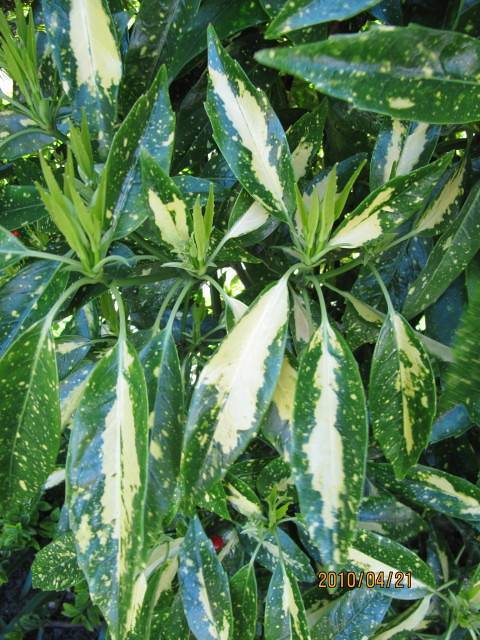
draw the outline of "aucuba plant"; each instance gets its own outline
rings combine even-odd
[[[248,0],[36,0],[27,6],[17,1],[0,14],[0,386],[1,638],[80,638],[123,640],[384,640],[391,638],[476,638],[480,632],[480,437],[480,175],[480,3],[404,0]]]

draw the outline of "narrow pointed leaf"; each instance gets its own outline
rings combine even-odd
[[[271,404],[262,427],[262,431],[264,435],[276,448],[286,461],[290,461],[291,457],[292,438],[293,430],[293,417],[295,392],[297,381],[297,372],[292,366],[286,356],[283,362],[280,374]]]
[[[107,621],[113,640],[120,640],[134,626],[141,607],[146,586],[144,577],[136,578],[141,567],[143,538],[143,512],[145,500],[148,447],[146,386],[141,364],[132,346],[121,337],[115,347],[102,358],[89,378],[79,406],[75,414],[67,463],[67,493],[71,526],[75,536],[79,564],[87,579],[92,600],[99,606]]]
[[[280,561],[274,571],[270,582],[266,598],[264,633],[265,640],[277,640],[281,638],[287,640],[310,640],[310,635],[306,618],[304,605],[298,585],[293,575]]]
[[[232,640],[254,640],[256,635],[257,613],[257,583],[253,563],[249,563],[236,572],[230,581],[230,589],[234,622],[234,629]]]
[[[480,52],[480,43],[473,38],[455,32],[430,29],[413,24],[407,27],[387,27],[375,28],[363,33],[333,37],[321,42],[294,47],[264,50],[256,54],[257,60],[266,65],[301,78],[315,85],[317,89],[331,96],[349,101],[358,109],[374,111],[394,117],[440,124],[473,122],[480,119],[480,107],[478,103],[478,79]]]
[[[476,183],[470,192],[460,212],[444,232],[431,252],[426,265],[410,288],[403,307],[403,314],[408,318],[413,317],[438,300],[451,283],[461,274],[480,248],[480,221],[479,217],[480,199],[480,183]]]
[[[318,109],[314,111],[306,113],[293,124],[287,132],[287,137],[292,157],[292,164],[294,172],[295,180],[306,179],[311,178],[312,168],[322,144],[324,127],[327,114],[327,102],[323,101]]]
[[[480,520],[480,489],[475,485],[461,477],[436,469],[420,465],[415,466],[409,473],[405,479],[400,481],[396,480],[389,465],[383,464],[370,464],[368,470],[369,475],[373,482],[400,496],[404,497],[428,509],[432,509],[450,516],[473,522]]]
[[[203,530],[199,520],[196,516],[191,522],[182,546],[180,553],[179,577],[184,610],[190,628],[198,640],[231,640],[233,632],[233,618],[228,579],[227,575],[217,557],[213,546]]]
[[[310,559],[290,537],[290,536],[278,527],[277,532],[278,538],[271,533],[267,533],[261,541],[262,545],[257,555],[257,561],[271,572],[282,560],[296,579],[300,582],[304,582],[311,583],[315,581],[315,574],[312,568]],[[251,541],[255,543],[252,547],[252,552],[256,547],[259,539],[247,536]],[[280,542],[281,550],[279,549],[278,542]]]
[[[407,175],[395,178],[373,192],[350,213],[335,231],[328,245],[333,248],[338,247],[359,247],[381,240],[384,234],[392,232],[421,208],[423,200],[429,196],[451,160],[452,156],[447,154],[435,162]]]
[[[295,398],[292,464],[302,512],[312,540],[320,550],[324,563],[339,563],[344,559],[356,526],[356,516],[362,493],[368,436],[365,396],[357,364],[345,340],[325,317],[321,326],[314,335],[301,361]]]
[[[228,469],[256,433],[273,395],[283,359],[288,315],[288,292],[286,279],[282,279],[260,296],[236,325],[202,371],[193,394],[187,421],[182,470],[186,499],[191,501],[196,494],[202,493],[223,477]]]
[[[384,626],[383,624],[379,633],[374,636],[374,640],[388,640],[406,631],[412,631],[420,627],[430,609],[432,596],[426,596],[407,609],[390,621]]]
[[[56,365],[54,341],[47,327],[37,323],[21,334],[0,359],[0,377],[2,388],[2,402],[0,408],[0,481],[2,488],[0,495],[0,505],[2,513],[14,519],[29,513],[39,497],[43,485],[54,468],[60,442],[60,412],[58,392],[58,377]]]
[[[78,116],[85,110],[91,129],[97,132],[100,145],[104,150],[111,139],[116,115],[116,98],[122,74],[122,63],[116,39],[115,29],[106,0],[44,0],[43,5],[46,27],[55,62],[60,73],[65,91],[73,98],[75,110]]]
[[[209,85],[206,107],[213,128],[214,138],[232,171],[244,188],[274,214],[284,220],[295,210],[294,179],[290,153],[286,137],[281,124],[271,107],[265,94],[254,87],[241,68],[223,49],[213,29],[209,29]]]
[[[421,342],[407,321],[396,311],[387,315],[376,344],[372,362],[369,387],[369,403],[371,420],[375,437],[381,446],[386,458],[391,462],[397,477],[402,478],[417,461],[428,443],[436,410],[436,394],[434,374],[427,354]]]

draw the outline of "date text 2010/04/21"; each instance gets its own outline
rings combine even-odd
[[[368,588],[373,588],[377,587],[384,588],[392,588],[403,589],[412,587],[412,572],[397,572],[393,571],[385,572],[362,572],[344,571],[340,572],[328,571],[322,571],[317,574],[319,582],[318,583],[319,588],[328,588],[332,589],[339,588],[360,588],[364,586]]]

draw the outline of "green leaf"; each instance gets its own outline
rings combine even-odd
[[[181,256],[186,252],[189,239],[189,233],[187,213],[187,205],[181,193],[171,178],[163,171],[161,167],[146,151],[142,151],[141,157],[142,177],[142,182],[145,198],[152,213],[155,224],[159,231],[162,241],[172,250]]]
[[[328,104],[325,99],[318,108],[311,112],[307,112],[301,117],[288,129],[287,134],[288,143],[291,150],[291,157],[295,180],[312,178],[312,171],[314,163],[318,158],[318,154],[322,146],[324,128],[327,115]]]
[[[370,188],[374,190],[396,176],[405,175],[429,162],[436,145],[440,131],[440,127],[421,122],[404,123],[396,119],[391,119],[385,128],[380,131],[372,155],[370,170]]]
[[[368,473],[374,483],[425,508],[434,510],[450,516],[471,522],[479,521],[480,517],[480,490],[477,486],[462,478],[434,468],[418,465],[410,471],[405,479],[400,481],[396,480],[389,465],[376,463],[369,465]]]
[[[480,412],[480,368],[478,364],[478,355],[480,351],[478,324],[478,320],[480,316],[480,292],[478,288],[474,293],[462,315],[461,321],[456,333],[454,343],[454,361],[447,370],[446,375],[445,393],[441,401],[443,407],[451,407],[459,403],[465,405],[473,421],[479,422]]]
[[[287,33],[318,24],[333,21],[344,20],[360,13],[379,3],[382,0],[350,0],[339,3],[331,0],[288,0],[271,23],[266,33],[267,38],[277,38]]]
[[[428,356],[414,331],[403,317],[392,309],[385,319],[376,344],[371,367],[369,387],[369,404],[371,420],[375,437],[381,446],[385,456],[391,463],[398,479],[403,478],[411,467],[416,463],[428,443],[436,410],[436,392],[434,375]]]
[[[112,137],[114,124],[116,117],[116,102],[118,89],[122,75],[122,62],[116,39],[116,33],[107,2],[102,0],[44,0],[43,7],[46,28],[55,62],[61,76],[64,89],[73,99],[75,115],[79,120],[83,109],[87,115],[91,131],[95,131],[104,154]]]
[[[214,138],[232,171],[244,188],[270,211],[281,219],[286,220],[295,210],[294,177],[290,153],[286,137],[281,124],[271,107],[265,94],[259,89],[255,88],[239,65],[224,51],[214,30],[210,27],[208,44],[209,62],[209,86],[207,95],[206,110],[212,124]]]
[[[87,361],[75,370],[60,383],[61,424],[62,428],[70,422],[73,414],[79,403],[84,391],[90,374],[94,368],[94,363]]]
[[[384,240],[384,235],[393,232],[404,222],[420,209],[424,200],[430,195],[452,158],[452,154],[447,154],[435,162],[419,169],[406,176],[397,177],[375,190],[366,198],[350,213],[336,229],[328,244],[330,248],[344,247],[353,248],[367,245]]]
[[[24,517],[30,512],[49,474],[53,471],[60,443],[60,412],[58,392],[58,378],[56,365],[54,341],[47,326],[37,323],[18,337],[0,359],[0,379],[2,383],[2,402],[0,406],[0,481],[2,488],[0,499],[0,507],[3,514]]]
[[[455,279],[461,274],[480,248],[480,223],[478,214],[480,203],[480,181],[471,190],[459,214],[452,222],[440,238],[431,253],[425,266],[409,290],[403,308],[403,314],[408,318],[413,317],[435,302]]]
[[[75,536],[79,564],[87,579],[92,600],[98,605],[106,619],[113,640],[121,640],[134,626],[141,607],[146,587],[145,578],[141,573],[136,581],[141,565],[144,538],[143,521],[147,474],[148,441],[146,384],[140,361],[132,346],[121,337],[116,345],[99,362],[89,378],[79,406],[75,414],[67,461],[67,497],[69,506],[70,524]]]
[[[256,543],[252,547],[252,552],[256,547],[259,541],[263,542],[257,554],[257,562],[270,571],[275,568],[282,561],[288,568],[298,581],[303,582],[311,583],[315,581],[315,574],[312,568],[310,559],[290,537],[281,528],[277,528],[275,536],[271,533],[266,533],[261,540],[256,538],[253,531],[251,537],[246,531],[244,534],[249,542]],[[278,544],[280,544],[280,550]]]
[[[399,614],[393,620],[389,620],[387,624],[382,626],[380,632],[374,636],[374,640],[390,640],[390,638],[401,637],[400,633],[407,631],[411,631],[421,627],[421,625],[428,613],[431,605],[432,596],[427,596]]]
[[[68,273],[60,271],[61,263],[49,261],[38,261],[21,270],[0,288],[0,357],[4,353],[20,333],[45,316],[51,308],[64,289],[68,279]]]
[[[312,542],[319,548],[325,563],[341,563],[350,545],[356,524],[356,517],[362,493],[368,437],[368,431],[365,396],[357,364],[345,340],[324,316],[321,326],[314,335],[301,360],[295,397],[292,464],[302,514],[305,519]]]
[[[13,265],[24,257],[28,253],[28,249],[14,236],[6,229],[0,226],[0,271],[1,271]]]
[[[269,442],[273,445],[286,461],[290,461],[292,442],[294,400],[297,381],[297,372],[290,363],[287,357],[285,357],[282,366],[271,404],[268,411],[262,426],[262,432]]]
[[[401,119],[408,119],[439,124],[473,122],[480,119],[480,107],[478,101],[478,83],[475,79],[479,72],[480,44],[476,39],[457,33],[426,28],[412,24],[407,27],[389,27],[373,28],[366,32],[332,37],[325,41],[293,47],[264,50],[256,54],[256,59],[263,64],[304,79],[325,94],[351,102],[356,108],[373,111]]]
[[[348,553],[347,565],[363,576],[364,583],[366,572],[372,572],[385,579],[385,588],[381,590],[391,597],[401,599],[416,599],[422,597],[435,588],[435,580],[430,567],[413,552],[398,543],[371,532],[359,531]],[[395,587],[395,573],[407,574],[411,573],[411,582],[409,587],[407,576],[399,581],[402,586]],[[391,584],[387,587],[386,580],[392,575]]]
[[[249,563],[238,570],[230,580],[230,590],[234,623],[234,628],[232,640],[255,640],[256,635],[257,613],[257,584],[254,567],[254,563]]]
[[[122,101],[129,107],[148,88],[154,74],[161,64],[168,62],[168,48],[172,51],[174,42],[178,43],[178,39],[183,31],[187,30],[197,12],[200,5],[200,0],[169,0],[159,4],[157,0],[144,0],[141,4],[131,35],[125,61],[125,72],[121,87]]]
[[[359,527],[388,537],[402,543],[416,536],[427,528],[426,522],[414,510],[399,502],[394,497],[383,495],[365,497],[362,501],[359,513]]]
[[[37,189],[33,186],[24,185],[26,186],[12,185],[8,184],[3,187],[0,192],[0,221],[5,229],[12,230],[17,229],[23,226],[37,221],[47,216],[47,212],[38,193]]]
[[[167,328],[162,331],[156,331],[140,352],[140,359],[144,367],[148,393],[150,418],[149,419],[150,434],[147,496],[145,518],[145,535],[150,543],[155,542],[162,530],[162,522],[164,518],[173,515],[175,494],[179,473],[182,442],[182,433],[184,409],[183,386],[182,375],[177,350],[171,331]]]
[[[234,327],[202,371],[196,385],[191,402],[186,429],[182,469],[185,493],[185,498],[190,505],[194,504],[196,498],[224,476],[228,469],[256,433],[273,395],[283,359],[288,316],[288,295],[287,282],[285,277],[261,295]]]
[[[391,599],[376,590],[364,588],[354,588],[327,604],[320,610],[318,619],[311,631],[312,640],[362,640],[366,638],[370,638],[385,616],[390,606]]]
[[[216,555],[213,545],[207,537],[196,515],[191,522],[180,551],[180,559],[179,576],[183,605],[190,629],[198,640],[228,640],[232,638],[233,628],[233,619],[228,578]]]
[[[32,586],[36,589],[41,589],[45,591],[64,591],[82,582],[84,578],[83,574],[78,565],[75,547],[74,536],[70,531],[60,536],[44,547],[36,554],[35,559],[32,565]]]
[[[276,566],[271,579],[266,597],[264,633],[265,640],[277,640],[281,638],[287,640],[310,640],[310,635],[306,618],[304,603],[297,582],[289,569],[279,562]]]
[[[246,482],[230,473],[224,483],[228,503],[239,513],[250,520],[263,518],[262,506],[256,494]]]
[[[46,146],[54,142],[54,138],[44,133],[42,129],[38,127],[34,121],[24,115],[8,110],[1,110],[0,115],[0,158],[4,159],[8,161],[13,161],[26,155],[36,153]]]
[[[140,156],[142,151],[148,152],[166,174],[169,173],[173,148],[175,124],[175,116],[172,110],[168,90],[166,68],[162,67],[147,93],[140,98],[122,124],[113,141],[108,161],[108,178],[107,204],[114,201],[113,213],[116,239],[126,236],[140,225],[148,216],[148,210],[144,203],[142,189]]]

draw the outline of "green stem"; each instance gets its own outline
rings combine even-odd
[[[119,330],[119,340],[126,341],[127,335],[127,327],[125,306],[121,295],[119,291],[116,287],[111,287],[110,290],[114,297],[117,303],[120,323]]]
[[[60,262],[71,265],[80,271],[82,270],[82,266],[80,262],[69,258],[65,256],[61,256],[53,254],[47,252],[43,252],[31,250],[26,250],[28,251],[24,254],[28,257],[48,260]]]
[[[90,278],[81,278],[72,284],[60,297],[49,312],[44,321],[43,325],[42,332],[46,333],[50,328],[56,315],[65,302],[83,286],[89,284],[96,284],[96,281]]]
[[[387,304],[388,310],[391,315],[395,315],[395,310],[392,303],[390,295],[377,269],[372,265],[368,265],[370,269],[375,277],[379,285]]]
[[[316,278],[311,278],[311,282],[312,282],[316,291],[319,301],[321,310],[322,318],[322,323],[328,322],[328,317],[326,305],[322,290],[321,285]]]

